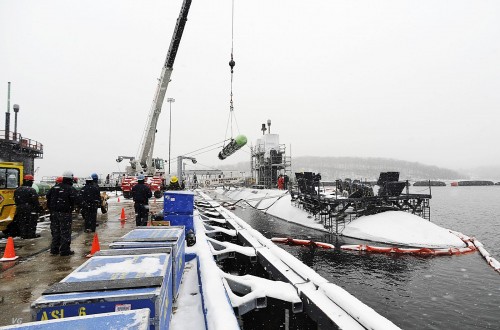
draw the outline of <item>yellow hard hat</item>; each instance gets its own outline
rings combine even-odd
[[[171,183],[175,183],[178,182],[178,178],[176,176],[172,176],[171,180],[170,181]]]

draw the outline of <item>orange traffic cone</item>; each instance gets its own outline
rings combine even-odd
[[[120,220],[126,220],[127,218],[125,214],[124,208],[122,208],[121,213]]]
[[[92,245],[90,254],[89,254],[85,257],[89,258],[93,256],[96,252],[100,251],[100,246],[97,233],[95,233],[94,236]]]
[[[19,257],[15,255],[14,242],[12,237],[8,237],[7,243],[5,249],[3,258],[0,259],[0,261],[12,261],[17,259]]]

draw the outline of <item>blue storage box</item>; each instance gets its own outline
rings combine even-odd
[[[94,256],[67,276],[60,282],[53,285],[47,290],[31,306],[33,320],[37,321],[123,311],[146,308],[150,310],[149,329],[168,329],[172,310],[172,258],[170,254],[164,253],[150,254],[103,256]]]
[[[157,248],[150,248],[128,249],[120,249],[102,250],[98,251],[93,255],[96,256],[107,256],[128,255],[135,255],[148,254],[165,253],[171,255],[172,255],[172,248],[170,247],[159,247]]]
[[[168,214],[164,216],[164,220],[169,222],[168,223],[172,226],[184,226],[185,228],[185,235],[186,233],[186,236],[190,229],[191,230],[195,233],[193,221],[193,216],[191,215],[184,215]]]
[[[194,193],[189,191],[165,191],[164,194],[164,215],[170,214],[187,215],[192,215],[194,208]]]
[[[72,317],[60,319],[55,319],[46,321],[32,322],[3,327],[0,329],[5,329],[44,330],[48,329],[55,330],[65,330],[72,329],[76,330],[85,329],[120,329],[141,330],[145,330],[149,329],[149,324],[150,310],[148,308],[135,310],[98,314],[79,317]]]
[[[145,227],[133,230],[108,246],[112,249],[133,249],[150,248],[171,247],[172,249],[173,263],[173,291],[172,289],[174,300],[177,296],[184,269],[185,259],[185,230],[183,226],[166,227],[154,226],[152,227]]]

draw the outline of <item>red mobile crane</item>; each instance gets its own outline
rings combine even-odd
[[[158,83],[154,99],[151,107],[145,132],[144,132],[138,157],[124,156],[119,156],[115,161],[120,162],[124,159],[129,159],[130,165],[126,167],[126,176],[122,178],[121,187],[125,198],[131,198],[131,189],[137,182],[136,176],[141,173],[145,175],[146,181],[156,198],[160,198],[162,189],[165,185],[165,181],[164,177],[165,172],[164,159],[158,158],[153,158],[153,153],[156,129],[157,124],[172,72],[175,59],[187,19],[188,14],[192,0],[184,0],[176,24],[167,55]]]

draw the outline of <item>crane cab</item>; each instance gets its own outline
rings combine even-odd
[[[23,178],[23,163],[19,162],[0,162],[0,231],[6,230],[9,223],[13,220],[15,213],[14,191],[22,184]]]
[[[165,173],[165,163],[164,159],[158,158],[153,158],[152,161],[152,165],[155,170],[155,173]]]

